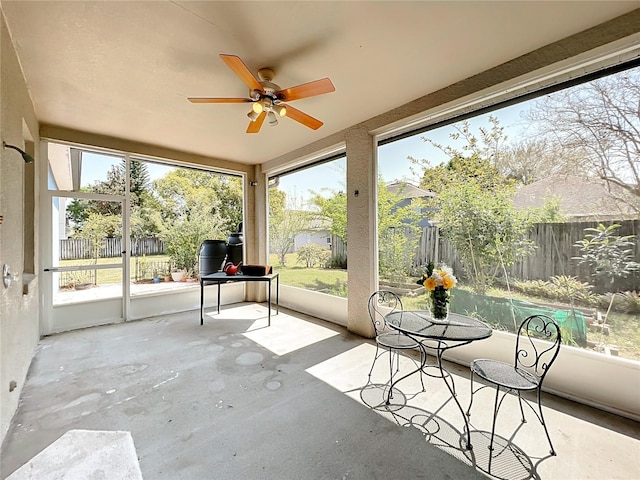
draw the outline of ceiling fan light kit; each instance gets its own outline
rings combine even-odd
[[[191,97],[187,99],[193,103],[252,103],[251,111],[247,115],[251,122],[248,127],[246,133],[258,133],[264,121],[267,116],[270,125],[275,127],[278,123],[278,117],[288,117],[314,130],[318,129],[323,123],[301,111],[283,103],[332,92],[336,90],[329,78],[322,79],[285,89],[272,82],[275,72],[269,68],[258,69],[258,78],[255,77],[240,58],[234,55],[220,54],[221,58],[249,88],[249,98],[241,98]]]
[[[277,117],[284,117],[286,114],[286,106],[279,103],[279,99],[275,101],[268,97],[265,97],[255,101],[252,105],[252,111],[247,115],[252,122],[256,121],[262,112],[267,112],[270,125],[278,125]]]
[[[273,111],[269,111],[268,113],[268,117],[270,126],[277,126],[278,124],[278,120],[274,112]]]
[[[278,116],[282,117],[286,116],[286,106],[284,105],[275,105],[272,109],[275,113]]]
[[[252,109],[247,115],[249,119],[253,122],[255,122],[259,117],[261,112],[256,112],[255,109]]]
[[[264,110],[264,108],[261,102],[257,101],[252,104],[252,109],[254,113],[259,114]]]

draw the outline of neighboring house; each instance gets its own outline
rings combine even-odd
[[[309,219],[306,227],[297,233],[294,238],[294,242],[287,253],[296,253],[301,246],[313,243],[327,249],[332,247],[330,228],[330,219],[321,217],[318,215],[308,216]],[[294,210],[288,210],[289,213],[297,212]],[[270,253],[277,253],[272,248]],[[304,212],[305,216],[311,212]]]
[[[329,218],[313,217],[309,222],[309,224],[306,229],[295,236],[294,243],[294,252],[297,252],[301,246],[313,243],[327,249],[331,248],[331,236],[329,228]]]
[[[560,211],[569,222],[588,221],[622,220],[637,218],[638,214],[629,204],[619,201],[627,193],[618,188],[610,193],[605,182],[599,179],[589,179],[582,177],[567,175],[553,175],[520,188],[513,197],[514,205],[518,208],[542,207],[547,199],[558,198]]]
[[[391,194],[400,196],[403,200],[398,203],[398,209],[411,204],[414,199],[427,199],[436,197],[435,193],[418,187],[407,182],[399,181],[394,181],[386,185],[388,190]],[[420,215],[420,219],[418,226],[422,228],[433,225],[429,219],[433,214],[433,209],[428,207],[422,206],[419,211]]]
[[[332,245],[332,236],[330,232],[330,219],[316,216],[310,220],[306,229],[295,236],[294,245],[294,253],[303,245],[313,243],[325,248],[331,248],[334,254],[341,251],[345,248],[340,240],[336,239],[340,245]],[[406,182],[395,181],[386,185],[389,192],[395,195],[399,195],[402,199],[398,204],[398,208],[410,205],[413,199],[436,197],[435,193],[420,188]],[[423,207],[420,209],[421,219],[418,225],[422,228],[431,225],[429,218],[432,214],[432,210],[428,208]]]

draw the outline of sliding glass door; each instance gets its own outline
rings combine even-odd
[[[125,292],[128,284],[123,280],[129,276],[127,258],[128,245],[125,226],[126,196],[124,178],[120,173],[127,169],[125,156],[87,153],[64,145],[48,144],[49,167],[44,224],[47,226],[43,240],[43,294],[47,313],[45,323],[46,332],[60,331],[120,321],[126,318]]]

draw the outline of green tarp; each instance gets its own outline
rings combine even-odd
[[[560,326],[566,343],[570,343],[566,337],[570,334],[572,341],[581,346],[586,346],[587,338],[587,329],[584,314],[580,311],[569,309],[561,309],[540,305],[525,301],[477,294],[463,289],[453,289],[452,294],[450,308],[452,312],[476,317],[492,325],[497,324],[503,326],[506,330],[515,332],[520,323],[528,316],[536,314],[542,314],[554,318]]]

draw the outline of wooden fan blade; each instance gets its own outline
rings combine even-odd
[[[289,105],[286,105],[286,116],[314,130],[316,130],[322,126],[324,123],[316,119],[301,111],[294,108]]]
[[[192,103],[242,103],[253,102],[253,100],[249,98],[227,98],[205,97],[189,97],[188,100]]]
[[[336,90],[334,86],[329,78],[323,78],[325,79],[318,80],[304,84],[281,90],[276,92],[276,96],[282,100],[287,102],[300,99],[333,92]]]
[[[244,63],[238,56],[232,55],[220,54],[221,59],[225,62],[244,83],[249,87],[250,91],[256,90],[263,92],[263,88],[255,77]]]
[[[250,122],[246,131],[246,133],[257,133],[259,132],[264,121],[267,115],[267,111],[263,111],[258,117],[255,122]]]

